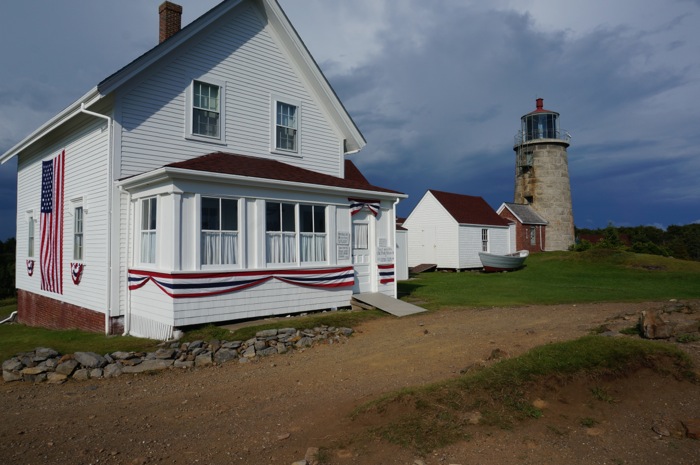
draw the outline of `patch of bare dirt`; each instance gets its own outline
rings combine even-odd
[[[689,464],[700,463],[700,441],[685,438],[681,420],[700,417],[700,386],[641,370],[621,380],[596,382],[614,401],[595,400],[585,379],[563,386],[551,386],[533,394],[544,412],[544,417],[524,422],[509,430],[476,425],[470,439],[419,458],[414,452],[362,436],[368,425],[349,417],[354,408],[389,391],[459,376],[465,368],[488,359],[496,349],[514,357],[535,346],[579,337],[604,324],[611,329],[633,326],[640,311],[660,308],[663,303],[596,304],[448,310],[398,319],[388,318],[362,324],[346,344],[323,345],[298,353],[268,357],[246,364],[230,362],[218,367],[80,382],[72,381],[62,385],[11,383],[0,385],[0,462],[7,464],[132,464],[163,463],[186,464],[291,464],[304,458],[309,447],[320,447],[326,464],[426,464]],[[700,366],[700,342],[681,345]]]

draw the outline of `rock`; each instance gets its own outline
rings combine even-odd
[[[141,363],[137,365],[131,366],[122,366],[122,373],[141,373],[149,371],[157,371],[165,369],[173,365],[174,361],[172,360],[165,360],[156,359],[152,360],[145,360]]]
[[[308,464],[309,465],[318,465],[319,463],[318,459],[319,449],[318,447],[308,447],[305,456],[305,460]]]
[[[74,359],[69,359],[64,362],[57,365],[55,369],[55,373],[63,374],[67,376],[72,376],[75,371],[79,365],[78,361]]]
[[[158,349],[155,353],[155,358],[158,359],[170,359],[174,358],[176,351],[175,349],[169,348],[160,348],[162,349]]]
[[[39,358],[42,360],[59,356],[58,352],[52,349],[40,347],[35,349],[35,359]]]
[[[669,338],[673,335],[671,326],[662,317],[658,316],[652,311],[642,311],[642,314],[640,318],[640,325],[642,329],[642,336],[649,339],[660,339]]]
[[[185,361],[177,360],[173,363],[173,367],[178,368],[193,368],[194,366],[194,361]]]
[[[255,357],[255,347],[253,346],[249,346],[243,353],[243,357],[246,358],[251,358]]]
[[[255,334],[257,338],[267,338],[275,336],[277,336],[279,330],[275,329],[268,329],[266,330],[259,331]]]
[[[77,369],[73,374],[72,378],[76,380],[88,380],[89,378],[89,370],[85,369]]]
[[[9,371],[3,370],[3,380],[6,382],[21,381],[22,379],[22,375],[18,373]]]
[[[278,351],[276,347],[267,347],[267,348],[260,350],[256,351],[257,355],[261,356],[265,356],[274,355],[278,354]]]
[[[302,338],[298,340],[295,344],[296,347],[311,347],[313,344],[313,339],[309,337],[302,337]]]
[[[544,400],[537,398],[539,399],[534,400],[532,404],[535,408],[540,409],[540,410],[548,408],[548,403]]]
[[[196,340],[198,341],[194,341],[189,344],[189,350],[193,350],[199,348],[200,348],[204,345],[204,341],[200,340]]]
[[[214,358],[214,363],[221,364],[237,358],[238,358],[238,354],[235,349],[225,348],[222,347],[215,353]]]
[[[670,431],[666,428],[664,426],[657,424],[655,424],[651,427],[653,431],[660,436],[669,437],[670,435]]]
[[[111,353],[111,357],[117,360],[125,360],[133,357],[134,355],[130,352],[119,351]]]
[[[213,364],[212,354],[209,352],[198,354],[194,361],[194,366],[199,367],[209,366]]]
[[[93,352],[75,352],[74,357],[83,367],[88,368],[100,368],[104,367],[107,363],[104,357],[100,355]]]
[[[21,374],[24,376],[32,376],[47,372],[47,368],[45,367],[37,366],[35,367],[28,367],[21,370]]]
[[[685,429],[686,437],[693,439],[700,439],[700,418],[695,418],[691,419],[688,419],[680,421]]]
[[[51,373],[47,373],[47,382],[53,384],[61,384],[65,382],[68,378],[69,377],[64,374],[53,372],[49,372]]]
[[[104,368],[103,372],[103,376],[106,378],[111,378],[120,376],[122,373],[122,368],[120,364],[116,363],[111,363],[113,364],[109,364]]]
[[[488,356],[488,360],[497,360],[499,359],[506,358],[510,355],[505,351],[500,349],[501,348],[495,348],[497,349],[493,349],[489,357]]]
[[[23,367],[24,369],[24,365],[18,358],[14,357],[12,358],[7,360],[3,362],[2,367],[3,371],[13,372],[16,371],[20,371]]]
[[[283,440],[287,439],[292,435],[289,433],[285,433],[277,436],[278,441],[279,440]]]
[[[473,411],[468,414],[468,423],[474,425],[475,425],[479,424],[482,418],[482,416],[481,412],[477,411]]]

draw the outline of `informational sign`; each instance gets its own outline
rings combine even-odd
[[[337,242],[335,242],[339,245],[349,245],[350,243],[350,233],[348,232],[338,232],[337,235]]]
[[[337,259],[338,261],[349,260],[351,255],[350,245],[342,245],[338,244],[337,247]]]
[[[393,247],[377,247],[377,264],[387,264],[394,263],[394,251]]]
[[[388,246],[388,242],[386,238],[379,238],[378,241],[378,246],[381,248],[385,248]]]

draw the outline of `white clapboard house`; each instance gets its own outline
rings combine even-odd
[[[1,156],[0,161],[18,158],[17,245],[16,281],[20,322],[54,328],[77,328],[165,339],[182,326],[350,306],[352,293],[377,292],[395,297],[394,260],[396,203],[406,195],[370,185],[345,156],[362,150],[366,141],[275,0],[226,0],[182,29],[180,23],[182,8],[167,1],[160,6],[160,44],[107,78]]]
[[[515,243],[511,239],[514,233],[514,225],[497,214],[482,197],[465,195],[434,190],[428,190],[402,224],[408,231],[408,263],[410,268],[423,264],[432,264],[443,269],[466,269],[483,267],[477,253],[484,251],[497,254],[511,253]]]

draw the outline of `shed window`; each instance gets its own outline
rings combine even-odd
[[[488,252],[488,246],[489,238],[488,229],[482,229],[481,233],[482,243],[482,251],[484,252]]]

